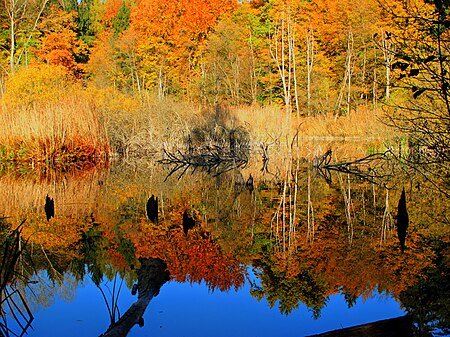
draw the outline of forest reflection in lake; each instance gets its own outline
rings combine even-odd
[[[58,336],[72,327],[63,323],[76,321],[76,310],[92,309],[95,323],[85,334],[95,336],[109,331],[138,336],[163,314],[168,325],[187,328],[182,333],[189,336],[209,335],[223,329],[209,319],[201,320],[202,328],[190,326],[193,307],[184,301],[185,318],[169,319],[169,314],[193,291],[192,302],[209,303],[207,312],[216,313],[231,326],[241,326],[238,321],[246,319],[245,329],[266,324],[258,319],[257,308],[274,308],[280,323],[272,316],[274,330],[263,329],[256,335],[277,335],[287,318],[310,328],[282,332],[278,335],[301,336],[368,322],[411,313],[421,331],[448,328],[448,226],[445,221],[448,201],[421,182],[404,180],[399,173],[389,177],[388,187],[356,177],[350,173],[330,172],[331,181],[319,174],[312,164],[314,150],[308,155],[273,160],[262,172],[260,161],[250,162],[247,167],[215,176],[204,172],[187,173],[180,179],[175,175],[166,180],[169,169],[153,161],[132,165],[115,165],[111,169],[60,173],[51,172],[44,175],[5,173],[0,179],[2,193],[1,212],[7,218],[2,221],[2,239],[23,221],[21,236],[29,242],[24,247],[33,264],[19,258],[15,268],[20,268],[20,276],[6,281],[3,290],[17,289],[31,310],[34,330],[26,331],[32,336],[47,336],[50,328]],[[395,227],[398,203],[404,186],[410,222],[404,252],[400,248]],[[44,333],[39,312],[57,312],[62,304],[59,298],[68,300],[70,310]],[[77,294],[83,293],[83,283],[99,298],[104,309],[91,305],[77,308]],[[248,307],[246,313],[224,312],[224,303],[237,294],[242,300],[235,308]],[[149,221],[146,205],[153,194],[158,201],[158,221]],[[174,307],[162,309],[163,313],[152,311],[162,294],[171,297]],[[379,301],[373,313],[366,313],[361,298],[371,307],[374,294],[397,301]],[[47,194],[54,202],[54,217],[48,219],[44,208]],[[183,219],[191,219],[196,223],[187,230],[183,230]],[[350,309],[346,314],[342,306],[336,309],[335,302],[343,300]],[[8,322],[14,321],[9,309],[2,303]],[[164,335],[168,332],[162,328],[150,331],[152,335]],[[358,319],[346,321],[341,318],[356,312]],[[167,292],[177,287],[184,288],[175,296]],[[325,323],[332,315],[337,318],[334,324]],[[252,190],[246,183],[251,174],[253,181]],[[136,293],[128,297],[121,302],[122,295]],[[390,315],[385,315],[392,306],[396,307]],[[169,277],[160,280],[166,269]],[[220,303],[213,299],[224,296]],[[204,302],[199,299],[209,293]]]

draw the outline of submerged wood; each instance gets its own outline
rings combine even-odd
[[[194,172],[199,169],[203,171],[216,176],[233,169],[240,168],[246,165],[249,159],[250,141],[249,133],[244,127],[238,126],[228,126],[227,120],[231,114],[221,105],[217,104],[214,112],[204,124],[191,129],[183,144],[174,151],[163,150],[165,157],[158,162],[173,166],[166,179],[176,172],[181,172],[178,178],[179,179],[190,169]]]
[[[388,155],[389,152],[379,153],[375,153],[355,160],[335,163],[331,163],[332,151],[328,150],[325,154],[316,157],[313,162],[313,166],[321,176],[325,178],[327,182],[331,182],[331,171],[335,171],[352,175],[362,180],[372,183],[379,184],[392,176],[392,168],[388,167],[389,165],[390,159]]]
[[[241,151],[233,148],[233,151],[219,146],[209,146],[201,149],[200,151],[196,152],[189,151],[188,153],[184,153],[179,150],[174,152],[170,152],[164,149],[165,158],[159,161],[160,163],[164,164],[173,165],[173,167],[167,176],[166,180],[176,172],[181,171],[178,180],[185,174],[188,169],[192,169],[192,173],[199,169],[215,175],[219,175],[236,168],[241,168],[246,166],[249,160],[247,151]]]
[[[21,235],[22,227],[25,222],[25,219],[21,224],[8,235],[1,244],[0,249],[2,257],[0,272],[0,336],[21,336],[25,335],[33,322],[34,318],[24,296],[18,288],[14,287],[15,282],[19,279],[28,282],[27,277],[23,274],[23,270],[18,271],[18,265],[24,251],[25,251],[27,242],[23,240]],[[14,332],[8,327],[7,320],[7,316],[14,320],[18,331]],[[11,310],[9,314],[2,308],[5,306]],[[0,218],[1,222],[5,218]],[[27,253],[23,255],[29,256]]]
[[[143,315],[148,305],[153,298],[158,295],[160,289],[169,279],[169,274],[165,262],[159,259],[150,258],[146,259],[141,258],[140,260],[141,266],[138,272],[138,281],[137,286],[138,296],[138,300],[130,306],[130,307],[118,321],[113,324],[111,324],[107,331],[99,337],[126,337],[133,326],[137,324],[141,326],[144,324],[143,319]]]
[[[364,336],[377,337],[396,337],[400,336],[405,337],[413,336],[413,321],[411,316],[405,314],[405,316],[373,322],[356,326],[332,331],[320,334],[312,335],[306,337],[360,337]]]
[[[152,222],[157,224],[158,222],[158,197],[154,198],[156,197],[153,195],[148,199],[146,206],[146,211],[148,219]]]
[[[54,217],[54,202],[53,198],[50,198],[47,193],[47,195],[46,196],[44,209],[46,214],[47,221]]]
[[[187,235],[189,230],[193,229],[195,226],[195,220],[189,215],[187,210],[185,210],[183,214],[182,223],[184,234]]]
[[[315,156],[313,163],[313,166],[316,167],[322,167],[329,164],[331,160],[332,156],[332,150],[330,149],[328,149],[325,153],[321,155]]]
[[[405,245],[407,230],[409,223],[409,218],[407,210],[406,201],[405,189],[403,188],[398,204],[397,223],[397,231],[398,237],[400,244],[400,246],[402,253],[405,249]]]

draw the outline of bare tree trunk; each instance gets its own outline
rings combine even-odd
[[[347,115],[351,114],[350,113],[351,105],[351,89],[352,69],[352,58],[354,41],[353,34],[351,31],[349,32],[348,41],[347,70],[347,81],[348,79],[347,86]]]
[[[315,226],[314,209],[311,196],[311,170],[308,170],[307,191],[307,241],[311,243],[312,244],[314,240],[315,230]]]
[[[386,242],[389,235],[392,223],[393,222],[389,207],[389,190],[386,190],[385,206],[382,223],[381,234],[380,242],[380,246]]]
[[[300,114],[299,99],[298,91],[297,78],[296,59],[295,52],[295,31],[291,26],[289,37],[290,35],[290,41],[289,46],[290,50],[289,54],[291,54],[292,63],[293,67],[293,71],[294,91],[296,108],[297,120],[297,125],[301,124],[300,123],[300,119],[299,118]]]
[[[361,79],[362,91],[360,97],[363,101],[364,99],[366,106],[367,104],[367,94],[368,90],[366,90],[366,84],[365,82],[366,78],[367,58],[367,47],[365,41],[363,40],[364,47],[363,48],[363,65],[361,73]]]
[[[5,74],[2,74],[0,78],[0,100],[3,95],[4,95],[5,91],[5,83],[6,81]]]
[[[311,98],[311,77],[314,61],[314,46],[315,48],[314,32],[312,28],[310,28],[307,33],[306,36],[306,48],[307,46],[306,55],[307,77],[307,98],[308,116],[311,116],[312,109]]]
[[[16,35],[15,28],[15,12],[13,8],[10,13],[10,70],[13,75],[15,71],[15,33]]]
[[[158,83],[158,99],[161,100],[164,96],[164,82],[163,78],[164,78],[162,67],[161,66],[159,70]]]
[[[377,108],[377,88],[378,90],[377,83],[377,57],[376,48],[375,50],[375,57],[374,64],[373,77],[372,96],[372,100],[373,110],[375,111]]]
[[[11,73],[14,73],[16,69],[16,65],[19,64],[23,54],[26,53],[26,50],[44,10],[49,0],[44,0],[41,7],[39,11],[36,15],[33,26],[29,31],[28,36],[18,56],[17,55],[17,44],[16,37],[19,32],[19,28],[17,24],[25,19],[27,6],[27,2],[19,0],[4,0],[4,4],[9,20],[10,27],[9,65]],[[24,35],[28,33],[26,31]]]
[[[297,208],[298,188],[298,178],[299,164],[299,160],[297,157],[296,162],[295,174],[294,183],[294,190],[293,207],[292,218],[290,230],[290,237],[295,235],[296,229],[295,229],[297,213]]]
[[[286,200],[287,186],[287,182],[285,179],[284,184],[283,190],[283,194],[282,201],[283,199],[282,208],[282,228],[283,246],[283,254],[286,250],[286,226]]]
[[[353,40],[353,34],[350,30],[348,34],[347,59],[346,57],[345,71],[341,89],[339,93],[336,105],[336,118],[339,115],[343,98],[344,96],[345,89],[347,86],[347,114],[351,113],[350,112],[351,94],[351,84],[352,66]]]
[[[447,73],[446,66],[444,60],[444,53],[442,45],[442,29],[447,29],[442,27],[444,20],[443,14],[441,14],[438,23],[438,29],[437,27],[438,32],[437,36],[439,61],[439,76],[440,88],[442,93],[442,97],[446,105],[447,115],[450,115],[450,102],[448,96],[448,86]]]
[[[9,34],[10,40],[9,51],[10,55],[9,56],[9,60],[10,72],[13,74],[15,71],[15,64],[16,42],[16,22],[20,16],[19,11],[23,11],[25,7],[25,3],[20,4],[18,0],[5,0],[4,3],[5,7],[9,20],[10,30]]]
[[[234,70],[234,79],[233,77],[234,90],[235,94],[234,95],[234,100],[236,105],[239,104],[240,96],[240,85],[239,81],[240,69],[240,64],[239,59],[240,58],[236,57],[235,62],[234,66],[233,64]]]
[[[255,57],[253,45],[251,32],[250,31],[249,44],[251,55],[251,66],[250,79],[252,103],[256,103],[257,93],[257,78]]]
[[[282,84],[286,112],[289,114],[292,110],[291,105],[291,94],[290,90],[291,80],[291,48],[288,47],[288,54],[286,57],[286,36],[289,32],[289,27],[290,23],[288,21],[288,33],[286,33],[286,10],[283,6],[281,21],[281,29],[277,26],[275,29],[274,35],[271,40],[274,42],[274,47],[271,46],[270,51],[272,57],[278,69],[278,70]],[[281,42],[278,40],[281,39]]]
[[[391,83],[390,85],[391,75],[391,66],[394,58],[395,50],[395,46],[391,39],[390,38],[388,32],[384,31],[382,35],[382,49],[384,58],[386,83],[385,92],[385,96],[387,100],[390,98],[390,91]]]
[[[352,244],[354,232],[353,224],[353,220],[355,217],[353,203],[351,193],[350,175],[348,173],[347,175],[347,189],[344,185],[343,179],[342,179],[341,175],[338,175],[338,177],[343,197],[344,201],[344,207],[347,225],[349,243]]]

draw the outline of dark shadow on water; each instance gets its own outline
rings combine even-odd
[[[219,106],[216,106],[215,113],[204,125],[192,129],[186,139],[185,144],[181,144],[178,148],[171,150],[164,149],[164,158],[158,162],[171,166],[171,169],[166,177],[166,181],[173,173],[179,172],[178,180],[190,169],[193,174],[198,170],[206,172],[213,175],[219,175],[234,169],[242,168],[246,166],[249,160],[250,144],[249,132],[245,128],[238,126],[230,126],[227,120],[228,116],[228,112]]]
[[[407,315],[405,316],[383,320],[346,328],[309,336],[306,337],[361,337],[365,336],[376,337],[410,337],[414,336],[412,326],[413,328],[413,321],[411,316]]]
[[[195,220],[191,217],[193,216],[189,215],[187,210],[185,210],[183,214],[183,218],[182,223],[184,234],[187,235],[189,230],[193,229],[195,225]]]

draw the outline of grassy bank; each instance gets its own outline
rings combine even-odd
[[[2,161],[25,162],[35,165],[43,164],[65,164],[85,162],[99,163],[106,161],[110,150],[106,134],[95,113],[88,104],[79,97],[71,97],[57,104],[34,104],[29,107],[22,107],[14,109],[9,109],[3,105],[0,114],[0,152]]]

